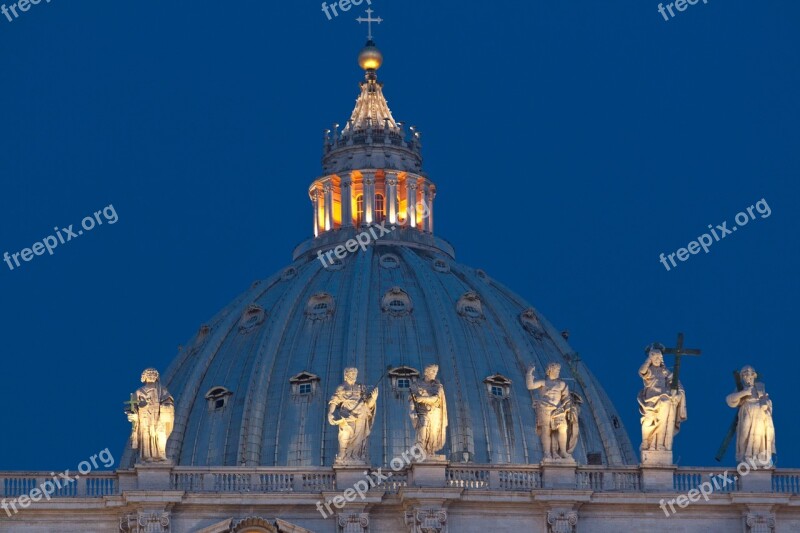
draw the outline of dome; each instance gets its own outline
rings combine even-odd
[[[161,379],[175,399],[175,425],[166,450],[170,459],[183,466],[332,466],[338,453],[337,431],[327,420],[328,401],[342,382],[344,368],[358,368],[358,382],[381,389],[367,454],[372,465],[384,465],[414,445],[415,433],[409,413],[409,388],[428,364],[437,363],[446,395],[449,424],[443,453],[452,463],[507,464],[537,464],[544,458],[532,402],[536,396],[526,388],[526,370],[533,364],[540,379],[549,364],[557,361],[571,392],[579,394],[579,438],[573,456],[581,464],[633,465],[638,461],[624,428],[606,393],[563,336],[525,300],[482,271],[456,262],[453,247],[433,233],[435,185],[422,170],[420,132],[411,126],[409,138],[401,123],[394,121],[374,72],[368,73],[350,120],[343,130],[326,131],[321,175],[308,190],[313,209],[313,236],[295,249],[292,263],[269,278],[257,282],[198,330]],[[131,464],[135,459],[129,444],[122,464]],[[349,246],[363,237],[370,245]]]
[[[314,253],[304,253],[284,270],[263,281],[257,282],[200,329],[164,376],[163,382],[176,399],[176,420],[168,451],[178,465],[215,466],[332,466],[337,450],[337,431],[326,422],[327,402],[341,381],[345,367],[359,368],[359,382],[380,387],[376,419],[369,445],[371,463],[383,465],[413,445],[414,434],[408,412],[407,377],[415,377],[427,364],[438,363],[451,418],[444,453],[453,462],[537,464],[543,458],[529,392],[525,386],[525,370],[532,363],[540,376],[549,362],[561,362],[563,376],[584,401],[580,417],[580,440],[574,456],[581,463],[625,464],[637,461],[620,419],[598,382],[552,326],[522,298],[481,271],[460,264],[435,246],[412,246],[400,235],[350,255],[335,268],[325,268]]]

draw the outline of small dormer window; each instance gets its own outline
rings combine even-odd
[[[491,397],[499,400],[507,398],[510,394],[511,380],[500,374],[496,374],[485,378],[484,383],[486,384],[487,390]]]
[[[266,317],[266,311],[260,306],[252,303],[247,309],[240,320],[239,325],[239,331],[242,333],[248,333],[254,330],[259,325],[263,323]]]
[[[316,392],[318,388],[318,384],[320,380],[318,376],[309,372],[302,372],[290,378],[290,383],[292,387],[292,393],[294,397],[298,398],[300,397],[313,396]]]
[[[471,321],[477,321],[483,318],[482,303],[476,292],[467,292],[458,300],[456,307],[459,314]]]
[[[436,272],[446,273],[450,271],[449,264],[445,260],[441,259],[435,259],[433,262],[433,267]]]
[[[290,267],[286,269],[282,273],[281,277],[282,281],[287,281],[293,279],[297,274],[297,269],[294,267]]]
[[[335,303],[333,297],[327,293],[317,293],[310,298],[306,306],[306,316],[312,320],[323,320],[332,315],[335,309]]]
[[[394,287],[383,297],[382,306],[382,310],[393,316],[404,316],[410,313],[413,309],[411,300],[408,294],[398,287]]]
[[[545,333],[541,323],[534,309],[533,308],[529,308],[522,312],[519,318],[520,322],[523,326],[532,336],[538,340],[540,340],[544,337]]]
[[[227,405],[229,398],[233,393],[224,387],[220,386],[212,388],[205,396],[208,403],[208,408],[210,412],[219,411],[223,410]]]
[[[419,378],[419,371],[413,368],[405,366],[401,366],[390,370],[389,370],[388,374],[391,380],[392,390],[398,398],[401,393],[407,392],[410,389],[412,384]]]
[[[387,253],[382,255],[379,262],[380,266],[387,269],[393,269],[399,267],[399,258],[394,254]]]

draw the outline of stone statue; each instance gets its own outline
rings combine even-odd
[[[664,346],[659,343],[654,343],[646,348],[647,358],[639,370],[644,386],[638,396],[642,429],[642,440],[641,451],[672,451],[674,435],[678,433],[681,423],[687,419],[685,392],[680,382],[677,390],[671,390],[671,385],[673,374],[664,366],[663,355]]]
[[[339,449],[335,464],[344,465],[352,464],[361,465],[366,464],[366,456],[368,439],[374,423],[378,393],[377,387],[369,391],[365,385],[357,383],[358,370],[354,368],[347,368],[344,372],[344,383],[338,387],[329,402],[328,415],[328,423],[339,427],[338,437]],[[338,407],[339,413],[339,419],[333,418]]]
[[[142,373],[141,380],[144,385],[132,395],[127,412],[128,420],[133,424],[131,442],[132,449],[138,449],[140,461],[144,463],[167,461],[166,450],[167,441],[172,431],[174,423],[174,400],[167,390],[160,384],[158,371],[152,368],[148,368]]]
[[[579,432],[579,407],[582,401],[579,395],[570,392],[567,383],[559,378],[561,367],[560,363],[552,362],[546,367],[546,379],[536,380],[534,375],[535,369],[531,367],[526,376],[526,383],[528,390],[542,389],[538,398],[533,402],[537,420],[536,430],[541,440],[543,451],[543,460],[548,461],[558,460],[574,461],[572,454],[577,445]]]
[[[435,455],[444,447],[446,440],[446,431],[448,423],[446,400],[443,386],[436,378],[438,371],[438,365],[428,365],[424,370],[424,381],[411,383],[410,392],[410,415],[413,426],[416,431],[416,447],[424,452],[424,457],[432,459],[443,459],[443,457]]]
[[[775,434],[772,416],[772,402],[765,390],[764,383],[756,382],[757,374],[752,366],[746,365],[741,369],[740,374],[744,388],[727,396],[726,401],[730,407],[739,409],[738,414],[736,457],[737,461],[759,461],[758,466],[772,464],[772,456],[776,454],[775,441]]]

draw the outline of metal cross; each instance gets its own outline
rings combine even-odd
[[[715,458],[717,462],[720,462],[724,456],[730,443],[736,432],[738,424],[738,408],[729,430],[720,447]],[[737,391],[742,391],[744,387],[741,378],[739,371],[738,370],[733,372]]]
[[[131,394],[130,400],[123,403],[129,407],[132,413],[136,413],[138,409],[139,405],[139,401],[135,400],[133,394]]]
[[[698,356],[702,353],[700,349],[687,349],[683,347],[684,337],[684,333],[678,333],[677,344],[675,348],[668,348],[663,351],[664,354],[669,354],[674,355],[676,359],[673,371],[673,377],[671,385],[671,389],[675,391],[679,390],[679,377],[681,361],[682,357],[687,355],[692,356]]]
[[[376,22],[379,24],[384,21],[381,17],[376,18],[372,18],[372,14],[374,11],[370,8],[366,9],[367,16],[368,14],[367,18],[360,17],[356,19],[359,24],[362,22],[368,22],[368,41],[373,39],[371,26],[372,22]]]

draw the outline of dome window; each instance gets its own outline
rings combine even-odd
[[[356,227],[362,226],[364,222],[364,199],[363,195],[358,195],[356,198]]]
[[[239,322],[239,329],[240,333],[249,333],[264,322],[266,317],[266,312],[262,307],[256,304],[251,304],[245,312]]]
[[[449,264],[443,259],[435,259],[433,262],[433,266],[434,270],[438,272],[445,273],[449,272],[450,270]]]
[[[484,383],[486,384],[487,390],[491,397],[497,399],[506,399],[510,394],[511,380],[500,374],[496,374],[485,378]]]
[[[383,194],[376,194],[375,199],[375,222],[381,223],[385,219],[385,202]]]
[[[322,320],[326,319],[332,315],[335,309],[335,305],[333,297],[327,293],[317,293],[308,300],[305,313],[307,317],[312,320]]]
[[[544,331],[540,321],[533,308],[529,308],[521,313],[519,319],[525,330],[538,340],[541,340],[544,336]]]
[[[401,366],[390,370],[388,374],[390,378],[393,392],[397,395],[404,392],[408,391],[413,383],[419,378],[419,371],[413,368],[405,366]]]
[[[404,316],[410,313],[413,309],[411,300],[407,293],[398,287],[394,287],[389,290],[383,298],[382,305],[382,310],[393,316]]]
[[[209,412],[220,411],[226,407],[229,398],[233,393],[224,387],[220,386],[216,386],[209,390],[205,397],[208,403],[208,408]]]
[[[319,381],[320,381],[319,377],[309,372],[304,371],[290,378],[290,383],[292,387],[292,393],[294,397],[305,396],[312,396],[317,390]]]
[[[398,255],[393,254],[388,254],[388,253],[381,256],[380,261],[380,266],[387,269],[391,269],[398,268],[400,263]]]
[[[479,296],[474,292],[468,292],[461,297],[457,303],[457,313],[471,321],[476,321],[483,318],[483,314],[482,305]]]
[[[281,275],[281,280],[283,281],[287,281],[293,279],[297,274],[297,269],[294,267],[290,267],[286,269],[285,269]]]
[[[476,272],[477,277],[485,281],[488,281],[488,276],[484,270],[478,269]]]

